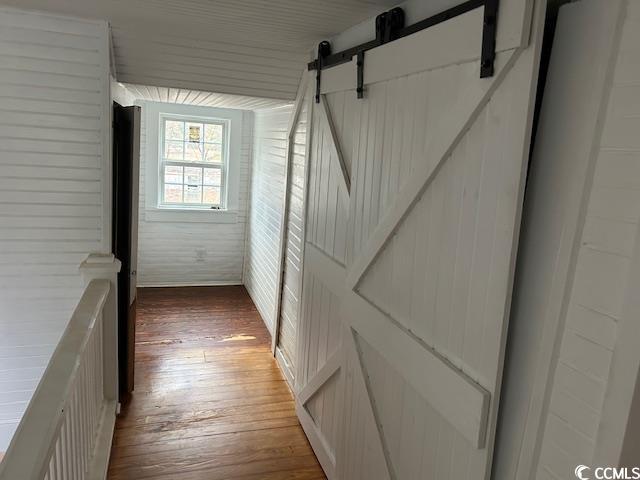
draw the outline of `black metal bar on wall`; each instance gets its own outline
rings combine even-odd
[[[493,76],[495,58],[497,22],[499,0],[469,0],[458,5],[408,26],[404,26],[404,12],[401,8],[397,7],[378,16],[375,23],[376,31],[376,39],[336,53],[331,53],[330,42],[322,41],[318,48],[318,59],[308,63],[308,70],[317,70],[316,79],[316,102],[320,101],[320,83],[321,71],[350,61],[357,56],[358,67],[357,80],[357,94],[359,99],[364,97],[363,75],[364,61],[364,52],[439,24],[478,8],[484,7],[483,31],[481,51],[480,72],[480,78]]]
[[[499,0],[485,0],[484,10],[483,31],[481,58],[481,78],[491,77],[494,73],[494,62],[496,54],[496,44],[497,22],[498,8]]]

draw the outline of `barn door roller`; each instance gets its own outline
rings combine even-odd
[[[499,0],[470,0],[425,19],[405,27],[405,16],[402,8],[397,7],[376,17],[375,27],[376,35],[375,39],[357,46],[335,53],[331,53],[331,47],[328,41],[321,42],[318,47],[318,58],[308,64],[308,71],[316,70],[316,103],[320,102],[320,93],[321,71],[351,61],[355,55],[357,64],[357,83],[356,90],[358,98],[364,98],[364,60],[366,51],[441,23],[480,7],[484,7],[483,32],[480,65],[480,78],[493,77],[496,45],[496,35]]]

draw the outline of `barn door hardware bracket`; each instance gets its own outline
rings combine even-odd
[[[316,87],[315,102],[318,103],[320,102],[321,81],[321,71],[324,65],[323,60],[331,54],[331,44],[327,41],[321,41],[318,46],[318,56],[316,61],[318,66],[316,74]]]
[[[469,0],[458,5],[408,26],[404,26],[405,20],[404,10],[397,7],[376,17],[376,38],[370,41],[336,53],[331,53],[331,48],[329,42],[321,42],[318,48],[318,58],[308,63],[308,71],[316,70],[316,102],[319,102],[320,88],[320,71],[329,68],[351,61],[355,55],[357,59],[357,90],[358,98],[364,98],[364,53],[369,50],[439,24],[478,8],[484,7],[483,27],[480,66],[480,78],[492,77],[494,73],[494,62],[496,54],[496,38],[499,0]]]
[[[377,16],[375,21],[376,35],[375,41],[377,45],[382,45],[398,38],[398,32],[404,27],[405,21],[405,16],[404,12],[401,8],[397,7],[389,11],[381,14]],[[356,54],[357,76],[357,85],[356,90],[358,99],[364,98],[364,63],[365,49],[359,49]]]
[[[357,98],[361,99],[364,98],[364,58],[365,52],[360,50],[357,55],[357,86],[356,90],[357,94]]]
[[[496,53],[496,44],[497,22],[498,8],[499,0],[485,0],[484,5],[483,34],[482,39],[481,62],[481,68],[480,77],[485,78],[493,76],[494,72],[494,64]]]
[[[399,33],[405,25],[405,14],[401,7],[396,7],[387,12],[382,13],[376,17],[375,25],[376,31],[376,42],[381,45],[397,39]]]

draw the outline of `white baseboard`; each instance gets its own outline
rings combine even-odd
[[[236,281],[222,281],[200,282],[183,282],[161,283],[140,283],[136,286],[139,288],[150,288],[173,287],[192,287],[215,286],[235,286],[244,285],[240,279]]]
[[[105,480],[107,475],[115,425],[117,402],[113,400],[105,402],[100,423],[99,432],[94,453],[88,469],[87,480]]]

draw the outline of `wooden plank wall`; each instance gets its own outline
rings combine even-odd
[[[106,22],[88,21],[2,8],[0,12],[0,190],[0,451],[4,451],[82,291],[78,267],[89,252],[98,252],[108,247],[110,233],[103,231],[105,166],[108,162],[110,135],[108,30]]]
[[[288,368],[290,375],[294,374],[295,368],[298,315],[301,291],[300,292],[302,270],[304,234],[305,198],[305,186],[306,152],[308,125],[307,113],[308,99],[304,98],[292,145],[293,150],[291,158],[292,164],[289,176],[290,187],[287,220],[285,238],[285,257],[283,261],[283,278],[279,340],[278,346],[285,360],[284,368]]]
[[[282,226],[282,212],[287,142],[287,129],[291,111],[289,107],[258,111],[255,114],[254,140],[250,192],[250,207],[245,249],[244,283],[272,335],[275,322],[276,285],[278,276],[280,247],[279,242]]]
[[[247,219],[248,195],[253,125],[253,114],[250,110],[242,112],[242,134],[240,158],[230,160],[240,162],[240,174],[237,217],[235,223],[216,223],[165,221],[148,221],[145,216],[147,144],[147,134],[145,108],[146,102],[139,102],[143,109],[142,116],[140,157],[139,238],[138,277],[139,286],[241,284],[243,273],[245,230]]]
[[[578,464],[590,465],[602,452],[598,452],[599,435],[606,434],[611,426],[603,415],[608,385],[612,378],[611,365],[620,341],[618,335],[640,221],[640,118],[640,2],[629,0],[619,44],[613,48],[612,55],[617,58],[608,93],[609,97],[601,138],[597,149],[593,182],[585,199],[584,227],[578,245],[577,260],[564,323],[559,333],[561,341],[554,373],[536,477],[541,480],[573,478],[573,468]]]
[[[552,356],[561,314],[564,288],[571,276],[574,245],[579,240],[581,220],[581,205],[592,169],[591,153],[602,107],[608,69],[607,60],[610,56],[618,10],[600,3],[601,10],[581,11],[579,4],[563,7],[572,11],[569,15],[561,14],[557,25],[526,192],[511,319],[509,329],[509,343],[501,407],[501,416],[494,468],[497,478],[528,478],[534,466],[534,453],[539,434],[545,392],[552,367]],[[584,81],[576,84],[575,78],[583,76]],[[619,6],[619,2],[612,2],[612,6]],[[586,76],[576,72],[590,72]]]

